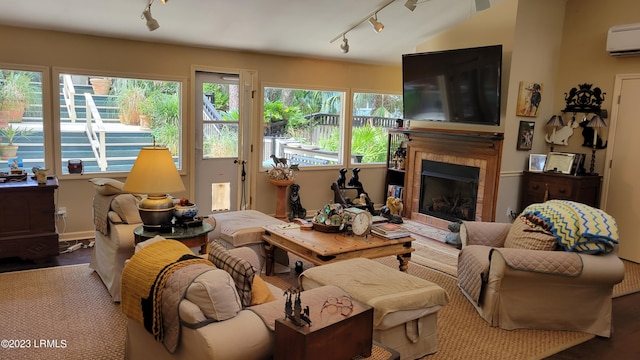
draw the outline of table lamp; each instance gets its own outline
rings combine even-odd
[[[561,116],[562,115],[554,115],[547,121],[546,126],[552,128],[551,143],[551,152],[553,152],[554,146],[555,137],[556,129],[560,128],[564,126],[564,122]]]
[[[596,114],[589,121],[586,126],[593,129],[594,134],[593,135],[592,150],[592,154],[590,168],[590,174],[594,174],[595,166],[595,159],[596,155],[595,155],[597,147],[598,128],[604,128],[607,126],[605,122],[602,117]]]
[[[170,225],[172,221],[175,206],[171,197],[167,193],[184,191],[185,187],[176,168],[172,155],[166,147],[153,147],[143,147],[140,152],[123,187],[123,191],[138,194],[148,194],[140,203],[139,208],[140,215],[144,225],[150,227],[160,227]]]

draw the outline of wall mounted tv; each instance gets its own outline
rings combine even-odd
[[[403,90],[404,118],[411,120],[489,125],[500,125],[501,68],[502,64],[502,45],[489,46],[424,53],[404,54],[402,58]]]

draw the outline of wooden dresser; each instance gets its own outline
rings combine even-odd
[[[29,177],[27,181],[0,183],[0,258],[17,257],[24,259],[38,259],[58,255],[59,251],[58,236],[55,220],[55,208],[54,193],[58,186],[57,178],[49,178],[46,184],[40,185]]]
[[[533,172],[525,171],[523,175],[523,185],[521,195],[521,205],[522,209],[533,203],[538,203],[553,199],[561,199],[574,201],[586,204],[595,207],[599,207],[601,181],[602,177],[598,175],[590,175],[580,176],[550,173]]]

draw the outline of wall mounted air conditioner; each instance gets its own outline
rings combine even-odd
[[[619,25],[613,26],[609,29],[607,39],[606,49],[609,54],[613,56],[619,56],[640,55],[640,23],[635,23],[633,24]]]

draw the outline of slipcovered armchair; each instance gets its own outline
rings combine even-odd
[[[460,229],[462,248],[458,260],[458,286],[480,314],[490,325],[510,330],[519,328],[580,331],[606,337],[611,335],[612,288],[624,278],[624,265],[616,254],[617,229],[611,238],[606,250],[597,251],[593,248],[603,248],[603,244],[598,244],[590,250],[578,249],[585,244],[573,246],[572,251],[567,251],[553,228],[538,232],[527,220],[536,219],[532,214],[540,215],[535,208],[524,212],[512,224],[481,222],[462,222]],[[583,228],[577,237],[589,239]],[[615,220],[609,217],[611,228],[615,230]],[[545,208],[538,203],[537,209]],[[552,207],[557,204],[545,204]]]
[[[93,214],[95,229],[95,242],[90,263],[90,268],[96,271],[107,288],[114,302],[119,302],[121,298],[120,292],[121,288],[121,278],[125,260],[129,259],[134,253],[135,244],[134,229],[142,224],[138,209],[138,200],[134,195],[122,192],[123,183],[117,180],[102,178],[96,178],[89,180],[94,183],[95,191],[93,202]]]

